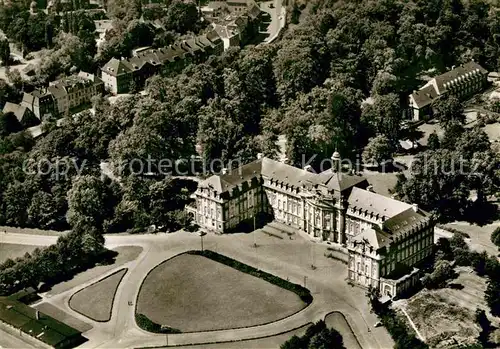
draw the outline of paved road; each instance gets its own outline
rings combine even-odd
[[[35,349],[35,347],[30,344],[11,334],[1,329],[0,330],[0,349],[6,348],[11,349]]]
[[[274,0],[260,3],[260,7],[262,11],[269,13],[271,20],[265,32],[268,35],[262,43],[269,43],[274,41],[278,36],[281,30],[284,28],[286,19],[286,8],[282,5],[281,0]]]
[[[298,236],[293,240],[282,240],[256,232],[250,234],[235,234],[219,236],[209,234],[204,237],[204,248],[211,249],[301,285],[306,277],[307,287],[312,291],[314,299],[312,304],[300,312],[288,318],[266,325],[243,329],[169,335],[169,345],[201,344],[209,342],[251,339],[282,333],[299,327],[311,321],[322,319],[332,311],[341,311],[346,317],[363,348],[389,348],[393,344],[385,329],[372,327],[377,320],[370,312],[363,290],[349,286],[345,283],[346,270],[344,265],[334,260],[324,257],[326,245],[313,243]],[[69,299],[73,293],[116,271],[115,268],[95,279],[65,292],[44,300],[77,318],[93,325],[93,329],[84,334],[90,340],[82,346],[86,348],[123,348],[165,345],[165,335],[157,335],[144,332],[136,326],[134,318],[135,306],[129,306],[129,302],[135,304],[141,284],[148,271],[166,259],[188,250],[201,248],[199,235],[183,232],[169,234],[147,235],[106,235],[106,246],[110,248],[129,245],[139,245],[145,249],[137,259],[118,268],[128,267],[129,271],[122,281],[117,291],[111,319],[108,323],[97,323],[71,310],[68,305]],[[8,234],[3,236],[4,242],[48,245],[54,242],[54,236]],[[259,248],[253,247],[255,237]],[[311,264],[315,265],[316,269],[311,269]]]

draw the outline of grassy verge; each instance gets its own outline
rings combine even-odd
[[[106,322],[111,319],[114,300],[119,286],[128,269],[127,268],[123,268],[104,278],[88,286],[72,295],[69,301],[69,307],[73,310],[97,322]]]
[[[189,251],[188,254],[200,255],[218,262],[233,268],[237,270],[262,279],[270,283],[295,293],[299,296],[301,300],[307,304],[312,303],[313,298],[309,290],[301,286],[282,279],[278,277],[250,266],[225,256],[209,250],[201,251],[197,250],[195,251]]]
[[[165,326],[163,326],[152,321],[146,316],[142,314],[136,314],[135,317],[136,322],[139,327],[144,330],[149,332],[156,333],[168,334],[175,333],[181,333],[181,331],[177,329]]]

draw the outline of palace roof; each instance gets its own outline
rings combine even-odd
[[[263,157],[265,158],[259,159],[221,175],[213,175],[201,183],[201,186],[210,186],[213,190],[219,194],[229,192],[243,183],[255,178],[265,177],[288,185],[295,188],[310,187],[317,189],[325,189],[340,192],[366,181],[364,177],[356,175],[352,175],[340,174],[332,172],[317,174],[277,161]]]
[[[390,218],[395,216],[409,209],[413,209],[412,205],[372,192],[354,187],[348,200],[349,208],[359,210],[383,217]]]

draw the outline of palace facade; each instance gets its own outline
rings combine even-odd
[[[377,287],[385,296],[394,297],[409,289],[418,279],[418,270],[414,267],[431,255],[433,240],[433,224],[428,214],[414,206],[374,193],[366,179],[359,175],[342,173],[340,155],[336,152],[332,157],[332,169],[318,174],[261,156],[255,161],[230,171],[223,170],[221,175],[213,175],[200,183],[195,194],[195,202],[186,208],[201,229],[221,234],[247,227],[256,227],[256,221],[260,222],[263,217],[288,225],[307,234],[315,239],[341,245],[349,256],[348,269],[348,281],[363,287]]]

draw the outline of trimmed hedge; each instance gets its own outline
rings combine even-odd
[[[295,284],[268,273],[245,264],[233,259],[209,250],[199,251],[200,250],[188,251],[189,254],[200,255],[223,264],[231,267],[237,270],[262,279],[270,283],[295,293],[299,296],[301,300],[308,304],[312,303],[313,298],[309,290],[297,284]]]
[[[152,321],[146,316],[142,314],[137,314],[136,313],[135,318],[137,324],[140,328],[149,332],[156,333],[168,334],[173,333],[181,333],[181,331],[177,329],[165,326],[163,326]]]

